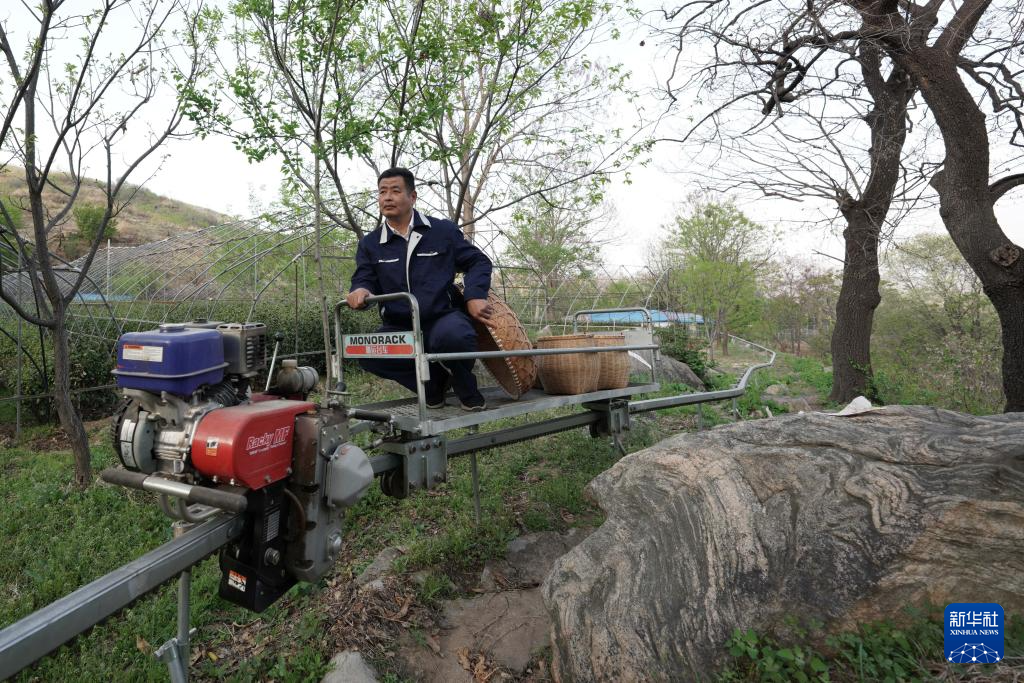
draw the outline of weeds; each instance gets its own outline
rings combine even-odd
[[[899,621],[876,621],[860,625],[854,630],[827,635],[818,621],[804,627],[791,617],[784,622],[785,637],[735,629],[726,644],[730,657],[729,665],[719,674],[718,681],[733,683],[744,681],[912,681],[935,680],[940,670],[949,679],[960,680],[978,669],[947,663],[943,657],[943,611],[930,605],[923,609],[907,608]],[[1007,614],[1005,645],[1007,652],[1024,652],[1024,621]]]

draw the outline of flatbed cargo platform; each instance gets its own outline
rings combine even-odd
[[[436,436],[457,429],[475,426],[529,413],[629,397],[639,394],[659,391],[659,383],[631,383],[624,388],[603,390],[571,395],[550,395],[534,388],[518,399],[511,398],[499,387],[482,388],[488,406],[484,411],[470,412],[463,410],[454,396],[449,393],[445,407],[437,409],[427,409],[427,420],[420,421],[416,397],[360,405],[355,409],[391,415],[392,421],[399,429],[421,436]]]

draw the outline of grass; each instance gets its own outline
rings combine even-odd
[[[68,453],[34,453],[22,448],[0,449],[0,497],[3,513],[0,517],[0,531],[6,540],[5,552],[0,555],[0,624],[9,624],[171,539],[168,523],[146,495],[98,484],[80,492],[73,487],[71,457]],[[166,668],[147,654],[173,633],[176,611],[176,588],[167,585],[151,598],[145,599],[44,659],[29,673],[22,674],[21,680],[125,680],[126,675],[133,680],[166,680]],[[227,607],[215,596],[219,574],[214,561],[208,560],[195,569],[193,583],[193,623],[200,627],[219,619],[250,619],[242,610]],[[95,467],[112,465],[113,452],[103,447],[95,449]]]

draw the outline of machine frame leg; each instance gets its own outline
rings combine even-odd
[[[179,585],[177,619],[177,635],[164,643],[156,650],[155,656],[167,665],[172,683],[187,683],[189,678],[190,648],[190,640],[196,629],[190,629],[190,609],[191,569],[186,569],[179,575]],[[178,538],[193,527],[194,523],[183,521],[177,521],[172,524],[173,537]]]

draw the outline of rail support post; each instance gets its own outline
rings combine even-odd
[[[167,665],[172,683],[187,683],[189,676],[190,648],[190,639],[195,630],[190,628],[190,605],[191,569],[186,569],[179,576],[179,587],[177,621],[177,636],[163,643],[155,652],[155,656]],[[178,538],[193,527],[194,523],[182,521],[177,521],[172,524],[173,537]]]
[[[477,453],[475,450],[470,452],[471,472],[475,519],[476,525],[479,526],[481,522],[481,508],[478,465],[477,458]]]

